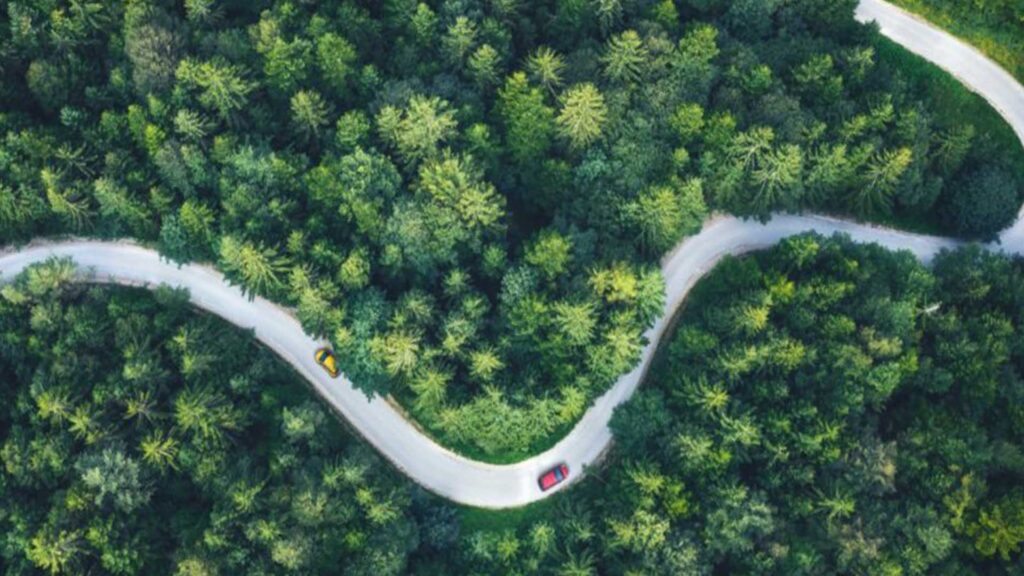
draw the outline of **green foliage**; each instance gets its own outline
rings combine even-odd
[[[454,114],[448,109],[448,103],[438,98],[429,98],[416,95],[411,98],[406,109],[402,111],[389,107],[382,109],[377,118],[378,130],[385,141],[395,146],[402,159],[409,164],[437,157],[440,144],[454,136],[457,125]]]
[[[245,291],[294,308],[307,332],[332,339],[346,374],[366,393],[392,393],[438,441],[482,457],[508,460],[495,440],[483,451],[468,430],[449,435],[439,418],[498,390],[512,414],[549,402],[558,425],[508,433],[522,453],[549,446],[589,402],[634,365],[644,332],[661,310],[663,289],[651,266],[713,211],[766,218],[775,211],[814,209],[989,239],[1020,204],[1024,156],[1007,126],[982,101],[945,75],[853,21],[854,1],[463,0],[316,3],[273,0],[255,6],[206,0],[110,2],[56,0],[39,4],[15,1],[0,12],[0,244],[60,234],[137,238],[176,262],[211,261]],[[46,420],[76,426],[70,436],[99,450],[108,431],[94,424],[104,416],[78,406],[65,387],[53,387],[42,403],[54,402]],[[679,555],[649,555],[644,571],[686,571],[690,537],[673,536]],[[166,455],[183,451],[169,435],[144,436],[151,465],[173,471]],[[290,539],[275,548],[281,562],[309,572],[310,545]],[[749,335],[765,331],[771,307],[753,302],[738,319]],[[524,556],[526,548],[500,539],[481,547],[498,556]],[[575,548],[545,552],[571,565],[587,566],[590,556]],[[878,395],[895,385],[892,368],[873,375]],[[152,417],[145,398],[134,398],[137,422]],[[1013,14],[1005,4],[988,2],[978,14]],[[182,566],[202,569],[207,557],[183,553]],[[55,326],[52,315],[39,312],[38,326]],[[801,354],[795,345],[782,354],[792,362]],[[56,442],[40,453],[59,454],[64,448]],[[755,438],[739,419],[736,434]],[[507,421],[533,425],[521,413]],[[710,449],[716,463],[729,451]]]
[[[252,295],[266,295],[274,293],[284,287],[282,275],[286,267],[285,261],[273,249],[257,246],[247,242],[240,242],[232,237],[223,237],[220,243],[219,261],[221,266],[229,275],[237,278],[241,281],[244,288]]]
[[[553,231],[545,231],[527,249],[525,261],[541,272],[545,278],[553,279],[566,272],[572,257],[572,245],[569,239]]]
[[[59,573],[299,573],[329,571],[340,563],[376,573],[399,574],[427,565],[447,573],[808,573],[972,573],[1015,574],[1024,541],[1020,444],[1024,413],[1020,410],[1024,263],[972,247],[940,254],[929,271],[910,254],[805,234],[746,258],[728,258],[696,286],[642,387],[611,419],[616,441],[603,467],[588,470],[588,480],[527,513],[455,512],[415,490],[345,434],[284,367],[254,346],[245,334],[188,311],[182,293],[93,288],[69,283],[75,267],[60,259],[29,269],[0,292],[0,373],[10,385],[0,389],[7,409],[0,414],[0,524],[4,567]],[[469,337],[458,349],[470,359],[464,377],[478,381],[485,393],[465,403],[446,356],[416,332],[436,313],[426,295],[412,294],[389,310],[379,295],[348,311],[360,326],[384,317],[387,332],[374,343],[388,373],[409,379],[417,413],[435,414],[443,433],[482,453],[523,455],[576,421],[586,404],[576,385],[520,405],[501,389],[501,365],[516,359],[514,347],[494,348]],[[589,300],[555,302],[535,323],[551,317],[549,348],[585,347],[608,365],[639,350],[628,328],[605,324],[605,305],[653,308],[651,273],[619,263],[592,271]],[[447,298],[463,298],[460,317],[443,322],[453,342],[486,312],[474,311],[465,273],[452,272],[442,280]],[[540,246],[552,251],[569,237],[549,229],[530,242],[535,276]],[[289,282],[306,291],[318,285],[295,271]],[[516,296],[510,279],[505,299],[530,299],[530,288]]]
[[[612,38],[609,42],[607,50],[602,60],[605,68],[605,73],[613,82],[634,83],[640,80],[644,72],[649,58],[649,54],[636,31],[630,30]]]
[[[320,136],[321,131],[329,122],[329,108],[317,92],[298,91],[291,99],[292,120],[300,136],[308,140],[313,140]]]
[[[485,89],[493,87],[500,80],[501,65],[500,56],[496,50],[488,44],[483,44],[473,52],[468,61],[467,66],[471,76],[476,84]]]
[[[355,47],[346,39],[333,33],[327,33],[317,39],[316,44],[317,63],[323,75],[323,80],[334,92],[338,96],[345,97],[349,88],[349,84],[355,72],[355,64],[359,55]]]
[[[528,57],[526,66],[531,78],[553,94],[562,85],[565,66],[564,59],[555,51],[545,46],[540,46]]]
[[[140,4],[131,7],[126,15],[125,38],[125,52],[131,63],[133,84],[140,95],[162,92],[172,85],[175,77],[175,69],[184,47],[185,40],[180,21],[160,9]]]
[[[1024,543],[1024,499],[1018,492],[1004,498],[989,508],[981,510],[976,524],[968,527],[968,533],[974,538],[976,551],[983,556],[988,557],[998,554],[1004,562],[1010,562],[1011,558],[1019,555],[1021,543]]]
[[[0,420],[0,533],[5,534],[0,563],[9,573],[114,574],[317,573],[345,564],[361,573],[404,574],[409,553],[417,547],[419,528],[411,506],[412,487],[339,427],[293,372],[251,342],[250,335],[185,309],[186,296],[162,288],[155,293],[134,289],[91,288],[67,283],[75,268],[67,261],[54,261],[29,269],[2,290],[0,325],[5,345],[0,348],[0,398],[5,400]],[[102,436],[97,442],[78,434],[85,413]],[[142,361],[152,369],[147,377],[139,372]],[[43,329],[44,314],[51,328]]]
[[[568,88],[562,96],[562,107],[556,119],[560,135],[567,140],[573,148],[582,149],[595,142],[601,136],[603,127],[607,118],[607,109],[603,96],[593,84],[585,83]]]
[[[1020,199],[1019,188],[1019,177],[1015,177],[1010,171],[999,167],[987,167],[965,173],[955,183],[951,197],[942,214],[949,226],[965,236],[987,238],[992,235],[991,231],[1002,228],[1012,223],[1016,216],[1016,209]]]
[[[120,511],[126,513],[132,513],[148,503],[150,495],[143,486],[142,469],[137,461],[125,455],[122,451],[112,448],[108,448],[97,454],[86,454],[79,458],[76,467],[85,491],[94,493],[94,505],[103,510],[111,505]]]
[[[450,63],[456,67],[460,66],[468,56],[477,38],[477,27],[475,22],[464,16],[458,16],[448,27],[442,39],[443,54]]]
[[[468,159],[452,156],[447,156],[438,161],[425,164],[421,167],[419,174],[419,190],[428,197],[433,207],[452,215],[457,224],[466,228],[470,234],[476,234],[496,227],[504,214],[503,203],[492,187],[484,181]]]
[[[554,130],[554,111],[545,104],[545,98],[540,90],[529,85],[524,74],[520,72],[510,76],[498,95],[499,110],[505,125],[506,143],[508,152],[516,161],[525,165],[538,161],[550,146]]]
[[[656,186],[641,193],[638,199],[624,206],[624,217],[637,232],[640,246],[652,253],[660,254],[672,247],[678,239],[699,229],[708,212],[704,200],[702,184],[698,178],[684,183],[673,182],[669,185]]]
[[[691,103],[680,105],[669,120],[670,126],[675,130],[683,144],[689,144],[695,137],[701,133],[705,125],[704,116],[704,110],[700,105]]]
[[[524,409],[513,407],[496,387],[485,388],[485,393],[472,401],[456,408],[447,408],[440,413],[439,417],[443,431],[452,438],[475,447],[487,454],[527,454],[537,441],[567,423],[559,420],[557,403],[548,399],[536,400]]]
[[[727,259],[696,286],[673,334],[659,353],[644,390],[615,412],[611,426],[621,447],[620,461],[602,476],[603,482],[622,487],[593,513],[610,517],[608,543],[621,551],[616,559],[635,567],[672,541],[671,534],[698,532],[705,547],[695,560],[702,570],[790,574],[811,566],[828,573],[879,568],[907,573],[1013,573],[1020,558],[1019,413],[1007,401],[1022,391],[1016,368],[1024,358],[1012,344],[1018,336],[1023,263],[970,248],[939,255],[933,272],[925,269],[908,254],[857,245],[844,238],[801,236],[745,259]],[[648,516],[654,494],[673,481],[686,482],[685,492],[697,495],[697,505],[681,508],[684,520],[671,520],[670,507]]]
[[[255,88],[254,84],[244,79],[240,68],[220,61],[210,61],[200,62],[189,59],[181,60],[176,71],[176,77],[181,86],[187,89],[193,89],[198,92],[197,101],[207,108],[214,110],[222,120],[230,120],[238,114],[246,104],[249,95]]]
[[[892,197],[901,178],[913,160],[912,151],[906,147],[898,150],[885,151],[873,157],[868,166],[865,181],[861,187],[854,192],[850,200],[851,206],[854,212],[862,216],[873,214],[886,214],[891,211]]]

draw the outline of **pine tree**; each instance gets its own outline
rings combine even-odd
[[[604,72],[612,81],[629,84],[639,81],[647,65],[649,54],[637,32],[628,30],[610,39],[605,55],[601,58],[605,68]]]
[[[555,51],[545,46],[540,46],[527,58],[526,67],[531,79],[546,88],[553,96],[562,85],[565,66],[563,58]]]
[[[913,154],[909,147],[886,151],[876,154],[869,163],[862,185],[853,190],[848,199],[849,206],[858,216],[885,215],[891,211],[894,193],[901,178],[913,161]]]
[[[562,96],[562,108],[556,119],[560,135],[567,140],[572,148],[581,149],[591,145],[601,137],[603,127],[607,119],[607,109],[603,96],[593,84],[585,83],[574,86],[566,91]]]
[[[286,258],[280,257],[274,249],[257,246],[248,242],[240,242],[232,236],[224,236],[220,242],[220,264],[230,276],[236,276],[241,282],[243,289],[252,296],[276,293],[284,286],[282,276],[287,268]]]
[[[308,142],[314,142],[320,135],[323,128],[328,125],[330,110],[319,94],[313,91],[302,90],[293,95],[290,101],[290,105],[292,117],[292,122],[301,138]]]
[[[504,86],[498,91],[498,110],[505,125],[506,147],[514,159],[523,164],[528,164],[538,159],[549,148],[554,131],[554,111],[545,104],[542,92],[538,88],[529,86],[524,72],[517,72],[508,77]]]

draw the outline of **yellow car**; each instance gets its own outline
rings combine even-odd
[[[325,347],[317,350],[314,356],[316,362],[333,378],[337,378],[340,374],[336,358],[332,351]]]

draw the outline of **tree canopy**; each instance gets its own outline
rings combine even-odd
[[[24,273],[0,295],[0,402],[0,568],[6,574],[109,574],[324,573],[343,565],[349,574],[403,573],[409,553],[419,546],[419,530],[411,508],[414,488],[362,443],[351,437],[314,397],[298,376],[243,332],[189,310],[187,294],[160,287],[154,294],[138,289],[104,288],[68,283],[74,266],[67,261],[52,261]]]
[[[1021,333],[1024,323],[1024,262],[969,248],[941,254],[929,270],[908,253],[854,244],[844,237],[795,236],[769,250],[741,258],[727,258],[696,285],[640,388],[613,416],[614,445],[602,466],[588,469],[588,479],[544,505],[502,525],[467,524],[455,571],[470,573],[609,574],[993,574],[1018,574],[1024,559],[1024,461],[1021,457],[1024,426]],[[424,557],[451,571],[452,562],[431,554]]]
[[[873,28],[853,21],[854,1],[560,0],[341,0],[321,4],[283,0],[213,2],[9,0],[0,14],[0,244],[61,233],[137,238],[177,261],[210,260],[246,291],[295,308],[307,332],[331,339],[345,374],[368,394],[392,394],[440,442],[476,457],[507,460],[549,446],[586,404],[635,363],[644,333],[660,310],[657,259],[715,210],[763,219],[776,210],[822,210],[979,238],[992,237],[1021,203],[1024,152],[1002,144],[1009,130],[991,110],[949,113],[947,86],[918,81]],[[496,408],[468,418],[481,404]]]

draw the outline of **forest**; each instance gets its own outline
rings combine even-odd
[[[75,265],[62,259],[30,269],[0,293],[0,574],[172,574],[195,576],[219,574],[327,574],[344,564],[346,574],[400,574],[419,537],[414,508],[429,519],[434,505],[366,445],[351,436],[298,375],[271,353],[254,345],[250,334],[193,311],[184,292],[163,288],[151,293],[142,289],[104,288],[69,281]]]
[[[614,446],[603,464],[571,490],[517,512],[494,512],[456,508],[414,486],[341,426],[296,374],[242,331],[191,310],[182,291],[97,287],[68,281],[75,268],[64,259],[31,268],[0,293],[0,519],[0,572],[7,574],[416,574],[542,574],[576,576],[604,574],[923,575],[1015,575],[1024,568],[1024,345],[1024,263],[972,247],[941,254],[930,269],[909,254],[808,234],[747,257],[726,259],[695,287],[641,389],[613,416]]]
[[[613,417],[614,446],[607,460],[578,486],[519,518],[481,530],[465,528],[456,567],[434,554],[431,574],[595,574],[965,576],[1017,575],[1024,572],[1024,345],[1024,260],[994,255],[975,247],[941,254],[929,269],[907,252],[892,253],[874,245],[855,245],[846,238],[809,235],[791,238],[770,250],[724,261],[694,288],[641,388]],[[413,561],[425,567],[421,549]]]
[[[1012,220],[1022,199],[1024,154],[1006,125],[974,95],[939,93],[948,87],[907,66],[907,55],[852,19],[854,0],[411,0],[310,2],[10,0],[0,20],[0,244],[63,234],[132,238],[157,247],[173,261],[211,261],[247,291],[293,307],[310,335],[330,337],[346,375],[367,394],[390,394],[439,442],[474,458],[508,462],[538,451],[561,437],[598,394],[634,365],[664,296],[657,258],[716,210],[764,220],[773,211],[814,210],[969,238],[989,239]]]

